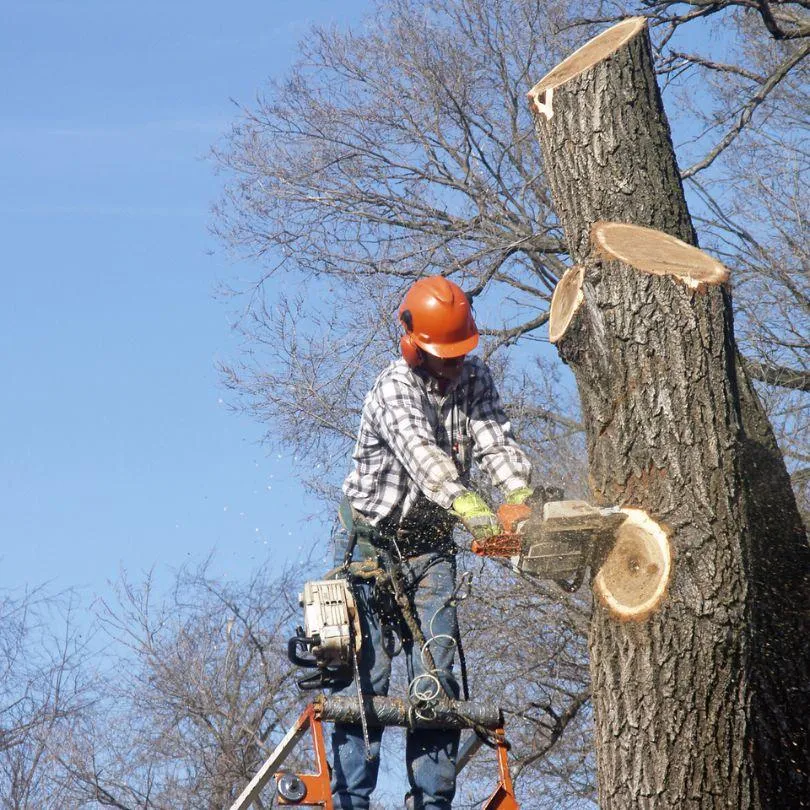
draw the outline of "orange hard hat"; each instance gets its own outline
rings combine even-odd
[[[405,338],[430,355],[441,358],[451,358],[465,355],[477,346],[479,335],[467,296],[457,284],[441,276],[431,276],[416,281],[408,291],[399,309],[399,316],[407,331]]]

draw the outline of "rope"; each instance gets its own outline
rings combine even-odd
[[[408,686],[408,696],[411,716],[418,720],[429,721],[439,713],[455,715],[468,723],[483,742],[492,748],[497,744],[492,732],[457,710],[458,703],[442,681],[440,675],[453,675],[440,671],[437,667],[430,646],[438,640],[451,644],[458,649],[464,702],[469,700],[468,672],[461,639],[447,634],[433,634],[433,622],[441,611],[449,606],[458,604],[469,596],[471,586],[472,572],[465,572],[447,602],[435,611],[428,624],[429,638],[425,638],[420,625],[413,612],[412,603],[402,578],[400,565],[403,558],[395,540],[391,538],[391,544],[399,559],[397,563],[385,549],[377,549],[379,557],[355,562],[350,562],[357,535],[350,537],[349,547],[341,565],[331,570],[325,575],[326,579],[340,576],[363,581],[373,581],[378,588],[387,588],[392,594],[402,620],[413,640],[418,646],[424,672],[412,679]],[[415,727],[416,723],[412,721],[409,726]]]
[[[465,573],[446,603],[436,610],[428,623],[429,638],[426,638],[414,613],[412,603],[402,578],[401,568],[385,550],[378,550],[382,565],[375,559],[350,564],[349,575],[362,580],[373,580],[378,588],[390,588],[404,624],[419,649],[424,672],[419,674],[408,685],[408,697],[413,718],[423,721],[430,721],[439,713],[455,715],[464,720],[486,744],[494,747],[495,741],[492,732],[458,710],[458,703],[440,678],[449,674],[438,669],[430,647],[438,642],[450,644],[458,648],[462,677],[462,686],[465,701],[469,700],[466,663],[460,640],[449,634],[434,634],[433,623],[440,612],[447,607],[456,604],[469,596],[472,576],[471,572]],[[394,542],[394,548],[400,557],[399,550]]]

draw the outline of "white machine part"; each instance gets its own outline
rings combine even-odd
[[[561,500],[544,503],[541,523],[530,525],[526,522],[515,529],[524,536],[521,555],[512,558],[513,565],[520,570],[542,577],[555,579],[573,576],[584,566],[588,565],[591,547],[594,541],[600,538],[613,538],[618,528],[628,517],[617,507],[598,508],[580,500]]]
[[[352,662],[354,653],[359,652],[361,641],[359,619],[354,598],[345,578],[306,582],[303,591],[299,596],[299,602],[304,611],[304,632],[311,645],[310,650],[321,666],[331,667],[345,666]],[[350,649],[353,638],[355,650]]]

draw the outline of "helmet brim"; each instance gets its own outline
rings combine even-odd
[[[443,344],[427,343],[411,333],[413,340],[422,350],[431,355],[443,359],[448,359],[463,356],[475,349],[479,341],[479,335],[477,332],[461,341]]]

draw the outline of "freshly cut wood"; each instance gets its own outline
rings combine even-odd
[[[582,266],[575,266],[568,269],[558,283],[552,297],[549,316],[549,339],[551,343],[556,343],[566,331],[577,310],[583,302],[582,284],[584,275]]]
[[[644,18],[631,18],[605,31],[550,72],[528,94],[538,136],[545,156],[545,167],[558,215],[563,226],[573,264],[584,263],[591,251],[590,228],[598,220],[629,222],[656,228],[693,244],[697,242],[686,204],[667,121],[656,80],[649,37]]]
[[[594,592],[615,620],[622,621],[639,621],[648,617],[660,606],[666,594],[672,571],[672,554],[668,532],[645,511],[631,508],[596,507],[582,500],[563,500],[546,503],[541,515],[530,514],[519,529],[522,545],[520,556],[513,561],[519,570],[533,575],[558,579],[572,576],[588,565],[594,568]]]
[[[567,82],[595,64],[600,62],[638,34],[646,26],[646,19],[642,17],[633,17],[614,26],[593,39],[572,54],[540,80],[528,94],[538,111],[548,118],[553,117],[553,90]]]
[[[716,285],[726,283],[730,273],[723,264],[715,260],[701,250],[674,237],[657,230],[636,225],[612,222],[598,222],[593,225],[591,236],[593,247],[596,253],[609,260],[618,260],[646,273],[676,277],[692,289],[697,289],[704,285]]]
[[[665,596],[670,579],[672,566],[672,553],[668,535],[664,528],[642,510],[627,508],[620,510],[627,517],[617,529],[615,541],[594,579],[594,592],[614,618],[623,621],[642,621],[658,608]]]

